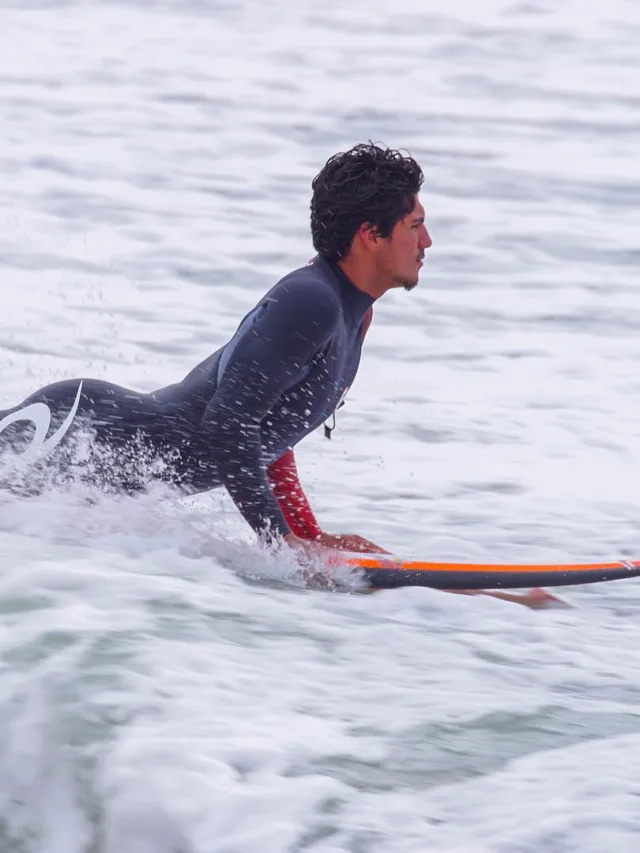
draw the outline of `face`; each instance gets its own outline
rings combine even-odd
[[[416,196],[413,210],[396,224],[389,238],[378,238],[377,258],[381,275],[387,279],[389,288],[402,287],[410,291],[418,284],[419,274],[426,250],[431,247],[432,241],[425,224],[425,210]]]

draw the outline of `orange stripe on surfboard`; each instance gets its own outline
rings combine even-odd
[[[364,556],[350,556],[345,559],[345,564],[354,568],[425,572],[459,572],[500,574],[555,572],[559,573],[576,572],[592,572],[618,570],[626,568],[632,570],[640,568],[640,561],[633,561],[621,560],[602,563],[562,564],[485,564],[463,563],[448,563],[405,560],[362,555]]]

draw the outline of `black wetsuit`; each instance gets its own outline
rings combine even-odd
[[[364,321],[374,299],[356,288],[337,266],[318,258],[283,278],[248,313],[229,342],[193,369],[181,382],[144,395],[103,381],[90,379],[62,381],[41,389],[12,410],[0,412],[0,454],[9,446],[17,453],[39,451],[50,467],[56,458],[69,466],[68,452],[74,432],[83,427],[90,429],[92,448],[107,448],[110,453],[103,467],[92,465],[90,474],[123,489],[139,488],[136,462],[143,458],[166,460],[156,474],[191,492],[205,491],[223,485],[253,529],[283,535],[291,531],[269,484],[266,467],[324,422],[333,412],[355,378],[360,360]],[[152,478],[147,465],[143,479]]]

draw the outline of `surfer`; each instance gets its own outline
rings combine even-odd
[[[7,449],[29,464],[27,476],[1,485],[26,493],[35,493],[45,485],[76,478],[121,492],[138,492],[155,479],[171,482],[184,493],[199,493],[223,486],[256,535],[268,542],[284,539],[291,547],[384,553],[384,549],[356,534],[330,534],[321,528],[300,485],[294,454],[295,445],[325,422],[333,416],[357,375],[363,342],[371,321],[374,303],[392,288],[415,289],[425,254],[432,244],[419,194],[424,177],[419,165],[410,155],[368,142],[332,156],[312,181],[311,232],[316,258],[278,281],[243,318],[230,340],[194,368],[182,381],[146,394],[96,379],[64,380],[40,389],[14,408],[0,413],[0,460]],[[89,434],[91,452],[78,453],[77,437]]]
[[[316,257],[275,284],[243,318],[231,340],[194,368],[181,382],[144,394],[96,379],[66,380],[42,388],[11,410],[0,412],[0,451],[10,448],[30,461],[30,476],[21,486],[27,491],[37,491],[36,469],[58,470],[64,479],[79,477],[116,490],[136,491],[157,477],[175,484],[185,493],[203,492],[223,485],[250,527],[263,539],[281,538],[296,547],[312,541],[321,546],[353,551],[383,551],[367,539],[356,535],[331,535],[321,528],[299,483],[294,454],[295,445],[332,416],[355,379],[375,301],[392,288],[415,288],[426,250],[432,245],[418,196],[424,175],[413,157],[369,142],[332,156],[312,182],[311,231]],[[73,439],[82,429],[91,433],[91,460],[79,463],[71,451]],[[138,464],[142,458],[152,461],[148,466]]]

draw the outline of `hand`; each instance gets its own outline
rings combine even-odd
[[[299,549],[310,553],[316,550],[317,552],[319,543],[314,540],[302,538],[293,533],[289,533],[283,537],[284,541],[292,548]]]
[[[332,551],[319,542],[299,537],[293,532],[283,537],[285,542],[299,553],[298,561],[302,566],[302,576],[307,586],[314,589],[329,590],[334,588],[330,571]],[[321,569],[313,566],[320,560],[325,568]]]
[[[336,552],[382,553],[389,553],[365,538],[355,534],[338,534],[334,535],[323,532],[316,540],[304,539],[292,533],[285,536],[283,540],[300,554],[299,560],[304,566],[302,574],[306,584],[312,588],[329,590],[333,589],[334,585],[331,577],[331,566],[340,565],[340,560],[336,557]],[[326,566],[326,569],[313,568],[319,561]]]
[[[318,539],[315,540],[318,544],[326,548],[342,551],[364,553],[391,553],[365,538],[355,534],[331,534],[323,532]]]
[[[303,558],[310,560],[319,559],[330,562],[331,554],[334,549],[319,539],[313,540],[300,537],[293,533],[290,533],[283,537],[288,546],[298,551]]]

